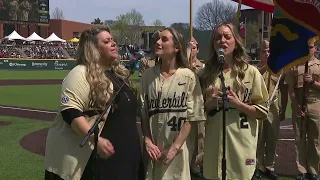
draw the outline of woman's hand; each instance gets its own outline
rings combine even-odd
[[[228,90],[227,92],[227,96],[229,101],[236,106],[240,105],[242,103],[236,94],[236,92],[235,94],[232,90]]]
[[[112,156],[115,152],[114,148],[111,142],[107,139],[100,137],[99,136],[97,147],[97,152],[100,156],[101,158],[106,159]]]
[[[178,148],[177,148],[173,146],[172,145],[169,149],[165,149],[162,153],[160,160],[165,164],[168,164],[173,160],[176,155],[178,151]]]
[[[222,99],[220,95],[219,96],[219,92],[214,88],[212,87],[208,89],[205,93],[205,98],[206,96],[205,103],[205,107],[207,111],[209,111],[218,106],[218,107],[222,105]]]
[[[157,146],[155,145],[150,141],[149,141],[145,143],[146,145],[146,150],[149,156],[152,160],[158,161],[159,157],[160,159],[161,153],[161,152]]]

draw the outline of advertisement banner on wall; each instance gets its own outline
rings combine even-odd
[[[12,69],[31,70],[71,70],[75,65],[75,61],[73,60],[35,60],[27,59],[29,60],[21,59],[18,60],[14,59],[15,60],[9,59],[0,59],[0,69]]]

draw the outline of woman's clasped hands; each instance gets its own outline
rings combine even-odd
[[[162,152],[159,148],[159,147],[154,144],[152,144],[154,143],[150,140],[146,142],[146,150],[150,158],[155,161],[161,163],[167,164],[171,162],[174,158],[176,155],[178,151],[178,149],[173,146],[167,149],[164,149]]]

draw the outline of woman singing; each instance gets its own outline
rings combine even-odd
[[[86,180],[94,178],[92,168],[94,158],[92,154],[94,139],[93,134],[90,138],[88,142],[84,147],[80,148],[79,144],[85,136],[110,99],[115,96],[115,100],[112,104],[108,115],[100,125],[100,135],[98,141],[97,148],[98,158],[97,163],[98,177],[102,180],[108,179],[117,180],[139,180],[143,178],[138,175],[141,170],[141,153],[140,140],[136,124],[136,116],[137,100],[127,79],[129,72],[119,65],[119,61],[115,60],[118,56],[117,48],[108,28],[95,27],[86,30],[81,34],[79,47],[77,53],[77,64],[69,73],[64,80],[62,84],[60,104],[56,118],[49,130],[46,143],[46,148],[44,164],[45,164],[45,180]],[[125,84],[119,94],[116,93],[124,82]]]
[[[249,58],[245,51],[242,41],[234,26],[230,24],[225,23],[217,26],[213,31],[210,44],[211,53],[205,67],[201,73],[201,82],[205,100],[205,110],[207,114],[207,120],[205,128],[205,142],[203,162],[204,170],[204,177],[208,179],[221,179],[222,174],[221,170],[222,150],[222,125],[223,119],[222,117],[223,111],[221,107],[222,84],[218,74],[222,73],[225,79],[225,84],[227,88],[227,98],[230,109],[226,114],[226,161],[227,167],[226,169],[227,179],[250,180],[254,173],[256,165],[256,153],[258,134],[258,120],[266,120],[268,112],[266,106],[266,102],[269,98],[266,86],[262,76],[256,68],[248,63]],[[221,47],[224,51],[224,64],[219,64],[217,56],[217,52]]]
[[[146,69],[141,79],[140,93],[141,94],[143,131],[145,139],[146,150],[151,159],[149,163],[146,178],[148,180],[190,180],[190,169],[189,163],[191,158],[189,154],[191,152],[188,147],[193,148],[195,144],[187,146],[188,136],[195,136],[195,132],[191,130],[196,123],[205,120],[203,102],[203,97],[198,79],[194,72],[189,69],[185,43],[181,34],[171,28],[167,28],[160,32],[160,36],[156,43],[155,52],[156,56],[160,58],[159,62],[154,67]],[[189,141],[194,143],[194,139]]]

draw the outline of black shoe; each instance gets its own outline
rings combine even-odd
[[[308,179],[311,180],[319,180],[320,178],[315,174],[308,173]]]
[[[191,173],[192,180],[199,180],[203,178],[203,174],[200,172],[196,173]]]
[[[261,179],[264,175],[265,177],[265,172],[261,171],[263,170],[257,169],[256,169],[254,174],[254,178],[257,179]]]
[[[296,180],[307,180],[307,174],[305,173],[299,173],[296,178]]]
[[[265,177],[269,178],[271,180],[278,180],[278,178],[277,174],[273,171],[271,171],[267,169],[265,173]]]

